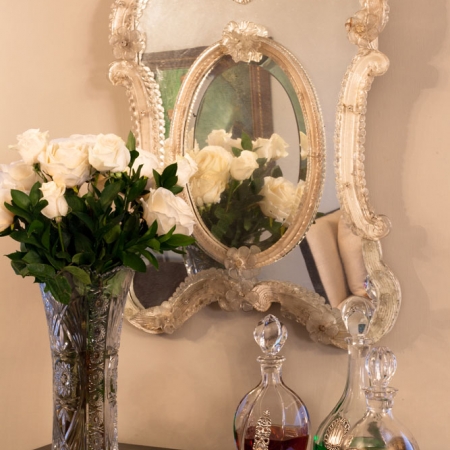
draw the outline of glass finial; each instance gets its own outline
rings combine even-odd
[[[366,369],[369,375],[372,387],[383,389],[387,387],[396,370],[397,366],[396,358],[393,352],[388,347],[373,347],[367,356],[366,361]]]
[[[276,355],[282,348],[287,338],[288,333],[286,328],[273,314],[269,314],[260,321],[254,331],[254,338],[264,354],[271,356]]]
[[[341,310],[342,318],[349,334],[354,338],[364,338],[367,334],[375,309],[371,301],[363,297],[356,296],[352,296],[343,303]]]

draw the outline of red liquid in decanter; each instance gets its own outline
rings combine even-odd
[[[281,427],[272,426],[268,450],[306,450],[308,446],[309,435],[305,435],[297,436],[296,430],[285,430],[284,435]],[[253,450],[254,439],[253,437],[244,439],[244,450]],[[254,429],[249,428],[247,435],[254,436]]]

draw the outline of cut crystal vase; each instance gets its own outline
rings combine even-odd
[[[65,305],[56,301],[50,292],[45,292],[45,286],[41,285],[49,333],[53,372],[53,431],[52,450],[118,450],[117,415],[117,378],[118,354],[124,307],[133,274],[131,269],[121,267],[103,275],[91,276],[92,285],[81,293],[79,288],[74,287],[70,303]]]

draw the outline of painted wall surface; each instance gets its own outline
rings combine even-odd
[[[450,267],[450,212],[445,206],[450,190],[450,159],[446,136],[450,114],[450,41],[448,31],[450,0],[408,1],[392,0],[389,24],[380,39],[380,47],[392,61],[390,71],[375,82],[369,97],[366,155],[366,173],[375,211],[388,215],[395,226],[383,243],[385,260],[399,278],[403,289],[403,305],[395,329],[381,341],[395,350],[399,367],[393,383],[400,390],[395,405],[395,415],[413,431],[422,450],[440,449],[449,441],[450,391],[448,384],[450,341],[450,311],[447,286]],[[202,311],[172,336],[150,336],[125,323],[122,338],[119,381],[119,421],[120,441],[190,450],[233,450],[232,423],[234,410],[243,395],[259,380],[258,350],[250,335],[261,313],[228,314],[213,306]],[[44,0],[39,2],[17,0],[2,7],[0,93],[0,160],[5,163],[17,158],[8,145],[14,143],[16,135],[31,127],[49,130],[54,138],[76,133],[114,132],[126,137],[129,128],[127,104],[123,89],[112,87],[107,78],[107,67],[113,58],[107,42],[110,1],[83,0],[71,1]],[[44,313],[37,286],[14,275],[6,258],[0,260],[0,450],[30,450],[51,442],[51,367]],[[300,394],[310,411],[314,429],[341,395],[347,368],[345,351],[313,345],[304,329],[288,321],[290,337],[286,345],[285,383]],[[16,244],[7,238],[0,241],[2,255],[16,250]]]

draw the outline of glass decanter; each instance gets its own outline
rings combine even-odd
[[[365,361],[372,341],[366,337],[374,310],[373,303],[366,298],[354,296],[344,302],[342,309],[342,317],[350,337],[345,339],[348,345],[348,372],[346,385],[340,400],[320,425],[314,437],[313,450],[339,450],[344,437],[352,425],[363,416],[366,410],[366,404],[364,390],[368,385],[368,379],[365,367]]]
[[[388,385],[396,369],[396,359],[393,353],[386,347],[373,347],[367,356],[366,367],[372,385],[366,391],[367,412],[349,431],[343,442],[342,450],[420,450],[417,443],[410,432],[394,418],[392,412],[393,400],[397,390]]]
[[[237,408],[234,421],[234,433],[236,444],[238,450],[306,450],[308,446],[310,433],[310,424],[308,411],[300,398],[291,390],[284,385],[281,375],[282,364],[286,358],[278,354],[287,339],[287,331],[284,325],[273,315],[269,315],[259,322],[254,332],[254,337],[264,354],[257,359],[261,366],[262,379],[259,385],[244,397]]]

